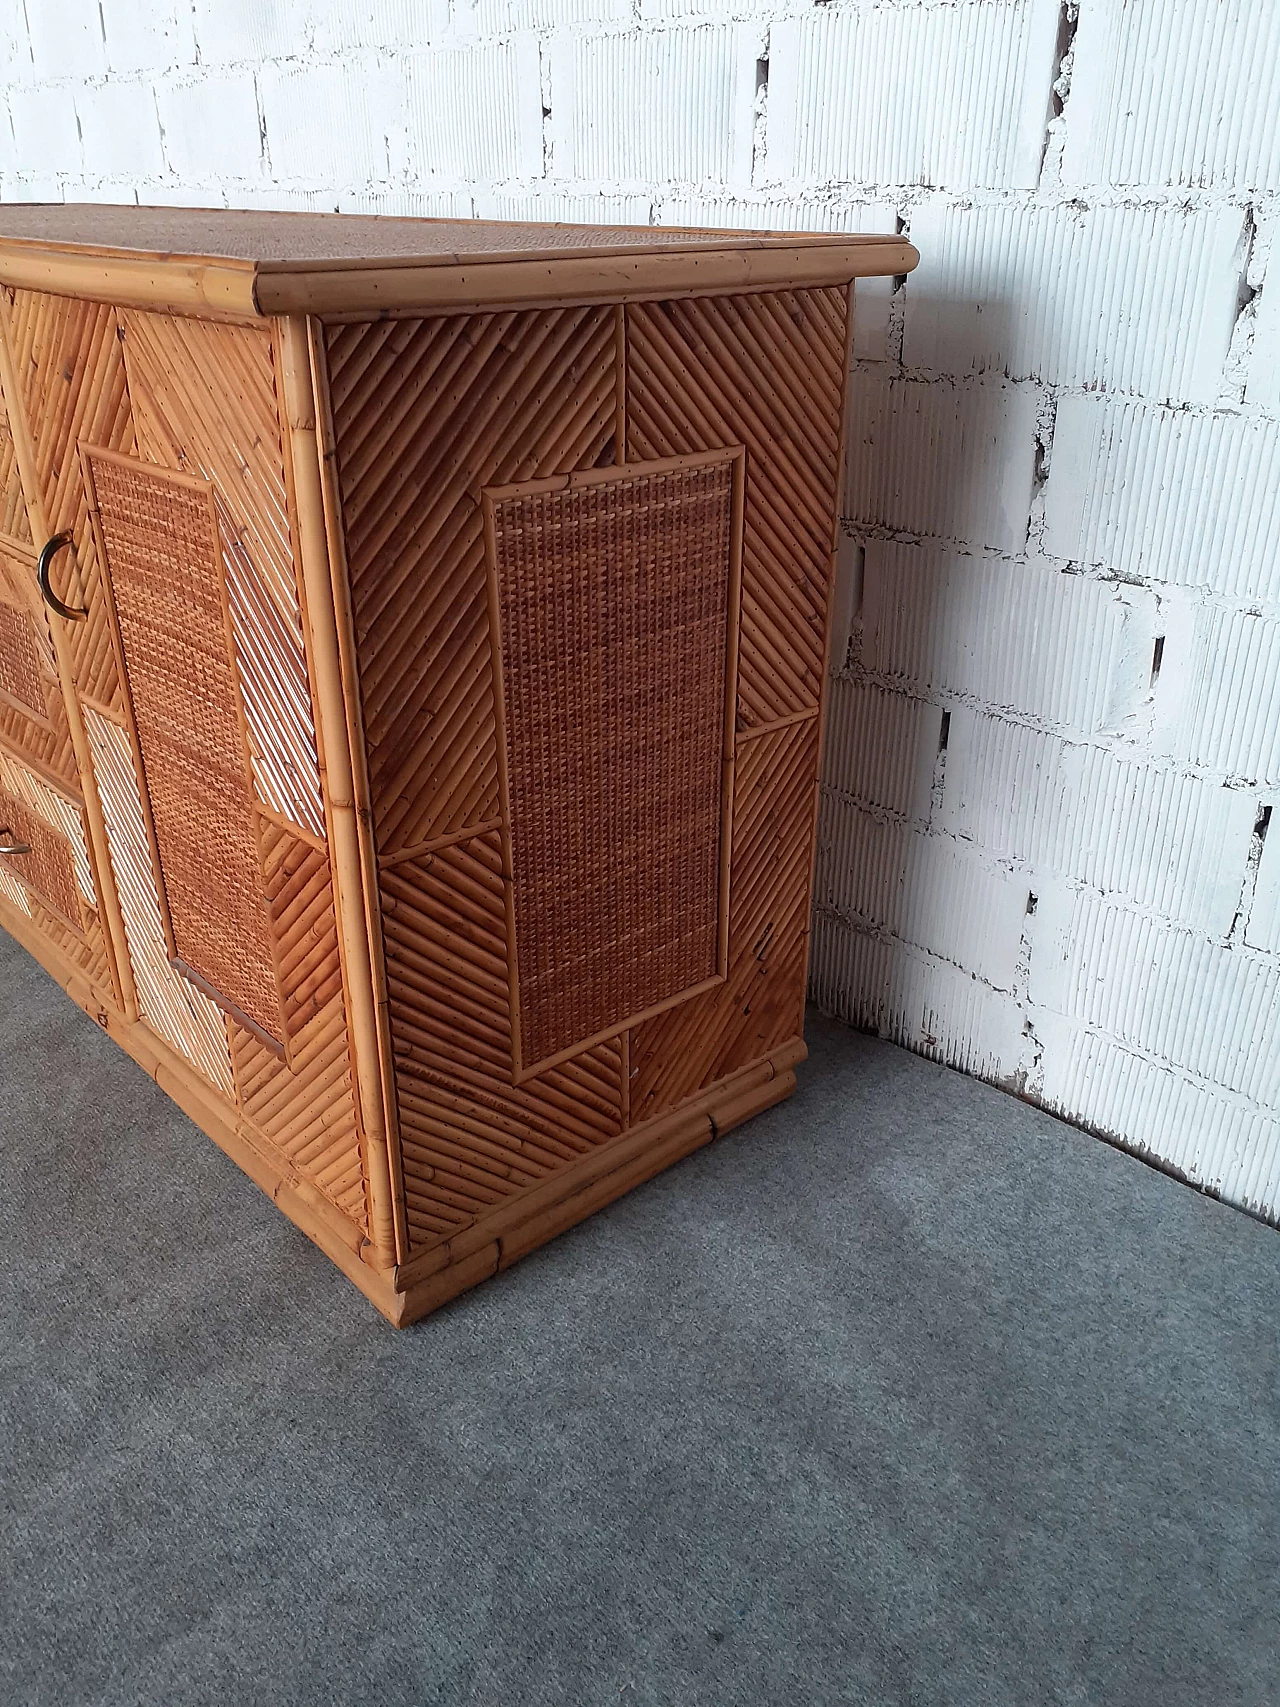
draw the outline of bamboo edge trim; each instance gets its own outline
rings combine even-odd
[[[452,266],[393,265],[305,272],[258,270],[255,293],[260,313],[363,314],[367,317],[400,310],[461,312],[471,308],[524,305],[545,307],[700,294],[726,295],[741,291],[845,285],[859,276],[894,276],[911,271],[920,257],[903,239],[885,238],[856,247],[843,243],[781,248],[689,250],[624,257],[575,256],[551,261],[516,260]]]
[[[305,327],[313,398],[316,410],[317,447],[324,527],[328,544],[329,588],[335,618],[341,686],[347,715],[366,936],[373,979],[374,1019],[387,1142],[393,1226],[398,1260],[408,1252],[410,1240],[406,1203],[397,1082],[390,1023],[380,882],[360,676],[342,500],[337,471],[337,449],[329,384],[328,358],[318,321],[307,319]]]
[[[345,992],[356,1099],[365,1138],[370,1238],[378,1265],[389,1269],[396,1261],[398,1240],[392,1194],[391,1147],[376,1021],[372,959],[368,934],[349,709],[344,695],[332,577],[326,530],[316,406],[307,324],[291,318],[281,324],[279,344],[284,432],[293,467],[298,529],[298,557],[310,621],[316,719],[324,756],[324,792],[328,808],[335,909],[345,975]]]
[[[629,301],[848,284],[859,277],[897,276],[914,270],[920,253],[904,238],[866,234],[747,234],[709,233],[708,244],[663,250],[575,253],[497,261],[428,257],[406,263],[374,257],[359,265],[347,261],[276,263],[227,258],[156,255],[141,251],[83,250],[36,240],[0,237],[0,282],[9,286],[127,307],[244,323],[280,316],[314,314],[371,318],[387,313],[428,313]],[[715,238],[734,238],[716,247]]]

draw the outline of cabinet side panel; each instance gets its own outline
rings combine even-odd
[[[738,728],[760,727],[820,705],[824,670],[830,560],[839,489],[842,409],[846,385],[847,302],[845,289],[817,289],[627,305],[626,369],[628,454],[631,459],[666,457],[734,443],[747,446],[738,703]]]

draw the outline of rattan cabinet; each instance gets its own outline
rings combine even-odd
[[[908,271],[916,254],[901,238],[732,234],[63,206],[0,210],[0,921],[396,1324],[417,1318],[793,1089],[802,1036],[815,804],[854,278]]]

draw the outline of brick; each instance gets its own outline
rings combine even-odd
[[[970,187],[1035,187],[1038,178],[1058,30],[1058,0],[965,0],[946,6],[820,8],[771,26],[767,164],[770,180]]]
[[[1017,859],[1035,870],[1086,885],[1211,936],[1227,936],[1238,905],[1256,812],[1256,796],[1155,764],[1130,759],[1106,749],[1084,746],[958,707],[950,716],[941,826],[999,856]]]
[[[474,197],[476,217],[503,220],[648,226],[651,203],[646,195],[604,195],[591,193],[573,194],[550,188],[537,188],[506,193],[478,190]]]
[[[997,381],[931,382],[858,371],[851,380],[844,508],[853,523],[993,547],[1013,554],[1025,544],[1033,490],[1039,393],[1036,387],[1008,385]]]
[[[17,160],[25,166],[24,177],[32,184],[48,187],[46,193],[59,200],[61,192],[53,188],[59,177],[68,176],[79,179],[83,171],[83,159],[72,85],[13,86],[9,91],[9,105]]]
[[[1194,654],[1189,662],[1180,715],[1168,745],[1176,757],[1224,777],[1258,785],[1280,784],[1280,623],[1246,612],[1209,605],[1198,614]]]
[[[136,181],[162,176],[165,164],[153,86],[150,81],[124,80],[85,85],[75,91],[75,104],[81,131],[86,172],[93,177],[122,181],[129,187]]]
[[[57,4],[50,0],[26,0],[25,14],[28,27],[34,78],[39,81],[77,80],[102,76],[107,69],[101,16],[96,4]]]
[[[953,963],[998,989],[1011,989],[1027,902],[1026,880],[994,866],[975,849],[904,823],[872,815],[846,799],[830,795],[824,801],[815,880],[814,905],[884,931]]]
[[[382,63],[355,56],[330,63],[265,66],[258,77],[258,88],[272,178],[339,187],[388,178],[390,169],[386,136],[403,130],[403,95],[401,83]]]
[[[259,117],[253,76],[244,70],[159,80],[155,89],[166,159],[172,172],[199,185],[215,179],[248,180],[262,177],[263,165]]]
[[[1096,1032],[1049,1014],[1033,1018],[1043,1049],[1043,1101],[1048,1108],[1114,1139],[1140,1154],[1154,1156],[1200,1186],[1253,1213],[1274,1217],[1280,1209],[1280,1120],[1230,1093],[1181,1072],[1169,1064],[1148,1059]]]
[[[1134,391],[1158,401],[1212,402],[1217,397],[1234,322],[1245,231],[1243,211],[1229,206],[1092,206],[1022,201],[977,206],[933,196],[912,213],[910,235],[921,251],[921,264],[908,280],[903,359],[909,367],[954,374],[993,371],[1014,379],[1038,379],[1060,385]]]
[[[863,608],[863,663],[872,674],[931,697],[955,693],[1062,728],[1092,734],[1117,727],[1144,698],[1149,678],[1154,610],[1148,594],[1050,570],[1042,563],[1019,564],[933,547],[869,540],[866,550]]]
[[[8,86],[18,83],[31,83],[36,77],[24,0],[0,0],[0,63],[5,69],[4,83]]]
[[[451,24],[449,0],[342,0],[313,0],[307,19],[307,31],[313,51],[318,54],[367,49],[406,51],[427,48],[449,33]]]
[[[310,49],[315,26],[316,0],[302,0],[289,5],[264,4],[262,0],[191,0],[194,29],[201,64],[208,66],[242,65],[255,68],[270,59],[302,56]]]
[[[515,30],[551,29],[566,25],[593,22],[629,22],[633,16],[630,0],[476,0],[475,24],[482,34],[503,33]]]
[[[527,36],[510,42],[479,44],[412,55],[403,61],[407,78],[406,165],[417,177],[489,181],[542,174],[542,103],[537,42]]]
[[[556,175],[617,185],[708,180],[749,183],[753,144],[757,32],[753,27],[700,25],[638,34],[555,37],[551,44],[551,115],[549,125]]]
[[[1022,1013],[1012,995],[994,989],[953,965],[819,908],[814,915],[810,989],[814,1000],[827,1012],[987,1080],[1018,1084],[1029,1060]]]
[[[1075,894],[1067,927],[1034,934],[1028,995],[1033,1005],[1048,1008],[1134,1049],[1272,1109],[1280,1092],[1280,1059],[1272,1046],[1280,1016],[1280,966],[1106,901],[1085,890]]]
[[[1230,4],[1205,5],[1204,0],[1093,0],[1081,10],[1066,121],[1063,178],[1069,184],[1164,185],[1242,189],[1280,187],[1280,11],[1271,0],[1235,0]]]
[[[1256,300],[1254,335],[1245,395],[1247,402],[1280,415],[1280,248],[1273,239],[1273,263],[1268,268],[1268,278]]]
[[[928,818],[934,766],[938,750],[942,713],[939,707],[842,675],[829,683],[822,774],[824,793],[838,794],[864,807],[922,822]]]
[[[154,0],[144,5],[138,0],[100,0],[107,66],[112,73],[151,73],[194,65],[197,58],[194,21],[189,0]]]
[[[1275,812],[1275,802],[1272,806],[1272,818],[1260,857],[1255,891],[1245,931],[1245,942],[1272,955],[1280,955],[1280,815]]]
[[[1198,415],[1155,407],[1130,399],[1072,395],[1058,401],[1049,477],[1045,490],[1044,548],[1057,557],[1110,569],[1125,576],[1206,589],[1235,599],[1280,602],[1280,561],[1275,544],[1280,531],[1280,423],[1236,414]]]

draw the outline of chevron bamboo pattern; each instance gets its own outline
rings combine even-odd
[[[329,857],[289,829],[263,818],[258,829],[290,1044],[289,1065],[233,1021],[228,1023],[239,1104],[249,1122],[362,1228],[368,1222],[352,1082]]]
[[[31,530],[23,495],[6,405],[0,393],[0,536],[25,544],[31,544]]]
[[[162,466],[201,476],[214,486],[256,788],[262,802],[316,838],[324,837],[323,809],[295,571],[272,338],[265,330],[206,323],[182,317],[120,311],[120,329],[140,455]]]
[[[174,970],[169,961],[130,736],[123,726],[87,707],[84,717],[93,755],[95,782],[106,820],[114,880],[124,916],[130,962],[140,1010],[144,1019],[221,1093],[232,1098],[234,1087],[226,1028],[218,1007]]]
[[[802,1034],[806,976],[819,725],[815,718],[740,740],[736,757],[730,889],[730,964],[727,983],[633,1029],[630,1039],[632,1122],[660,1114],[730,1072],[749,1065]]]
[[[747,490],[743,551],[742,636],[739,669],[739,727],[760,727],[819,705],[823,680],[832,528],[839,488],[842,407],[846,382],[847,302],[844,290],[828,289],[627,305],[626,362],[628,456],[632,459],[668,457],[737,442],[747,446]]]
[[[52,940],[64,957],[80,969],[104,1002],[115,1005],[115,987],[97,905],[97,897],[80,802],[61,790],[0,747],[0,793],[15,801],[55,841],[53,858],[59,868],[56,896],[50,896],[47,882],[32,889],[17,885],[24,899],[23,909]],[[19,873],[10,873],[9,899]],[[65,861],[69,861],[71,883],[67,885]],[[53,900],[53,907],[45,906],[43,900]]]
[[[12,319],[15,365],[25,387],[24,403],[34,445],[38,476],[50,531],[73,533],[73,548],[59,556],[55,579],[65,600],[88,608],[88,620],[66,626],[77,689],[91,701],[119,715],[122,703],[96,549],[76,447],[81,440],[105,449],[132,452],[134,432],[115,311],[109,307],[60,296],[16,290]]]
[[[496,819],[499,814],[495,726],[489,646],[482,514],[471,488],[534,478],[610,460],[616,401],[615,318],[612,309],[581,308],[343,326],[328,330],[331,391],[378,843],[382,855],[404,853]]]
[[[382,892],[392,1032],[396,1059],[407,1218],[414,1250],[465,1224],[487,1205],[535,1181],[622,1130],[621,1055],[616,1043],[598,1047],[515,1087],[511,1075],[512,1044],[507,965],[507,925],[500,836],[492,832],[384,870]]]

